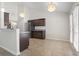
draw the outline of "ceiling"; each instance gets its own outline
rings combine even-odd
[[[47,11],[48,6],[48,2],[21,2],[23,3],[19,3],[25,5],[26,6],[30,9],[33,10],[46,11]],[[71,9],[73,4],[75,3],[73,2],[54,2],[56,5],[56,11],[61,12],[68,12],[66,13],[70,12]]]
[[[48,11],[47,7],[48,9],[48,2],[17,2],[14,4],[18,4],[17,3],[21,6],[23,5],[29,8],[29,10],[33,10],[42,11]],[[54,2],[56,5],[56,10],[54,11],[61,12],[65,12],[69,13],[72,7],[75,2]]]

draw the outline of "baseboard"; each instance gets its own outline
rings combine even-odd
[[[0,45],[0,47],[4,49],[14,55],[17,56],[20,54],[20,52],[16,53],[15,53],[12,51]]]
[[[54,40],[65,41],[70,42],[70,40],[65,39],[65,40],[57,38],[47,38],[47,40]]]
[[[79,56],[79,51],[77,51],[72,43],[71,42],[72,48],[72,50],[75,56]]]

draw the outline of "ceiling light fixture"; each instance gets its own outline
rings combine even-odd
[[[52,3],[54,2],[49,2],[48,5],[48,11],[51,12],[55,11],[56,9],[56,4]]]
[[[20,12],[20,17],[24,18],[25,14],[22,12],[21,14]]]

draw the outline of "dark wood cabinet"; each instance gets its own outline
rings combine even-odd
[[[28,48],[29,44],[29,34],[27,33],[21,33],[20,36],[20,51],[22,51]]]
[[[45,26],[45,18],[41,18],[41,19],[29,20],[28,23],[28,29],[30,32],[31,39],[32,38],[46,39],[45,38],[45,30],[36,30],[35,27],[38,26]]]
[[[37,19],[32,21],[33,25],[36,26],[45,26],[45,19],[43,18],[41,19]]]
[[[4,25],[7,25],[5,26],[9,25],[9,13],[5,12],[4,13]]]
[[[45,39],[45,31],[32,31],[31,36],[33,38]]]

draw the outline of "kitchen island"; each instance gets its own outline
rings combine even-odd
[[[28,48],[29,44],[29,32],[28,31],[26,32],[20,32],[20,30],[18,29],[0,29],[0,47],[13,54],[14,55],[20,55],[20,51],[21,52]]]

